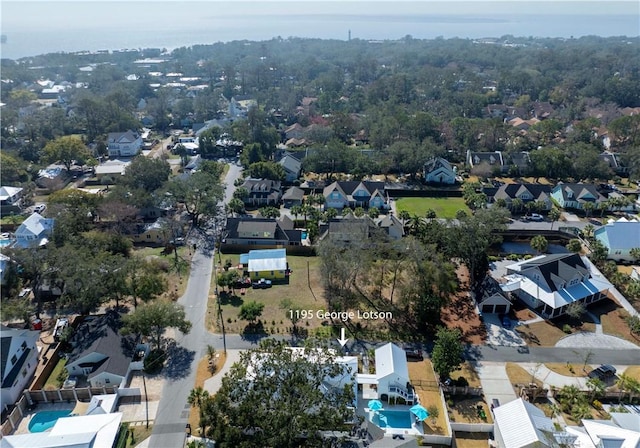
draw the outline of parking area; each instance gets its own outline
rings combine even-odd
[[[497,346],[509,346],[513,347],[522,346],[526,346],[526,342],[522,339],[514,329],[518,323],[513,321],[511,323],[511,328],[505,328],[502,323],[498,314],[485,313],[481,316],[485,325],[487,334],[487,344]]]

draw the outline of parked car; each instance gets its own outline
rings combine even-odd
[[[502,324],[504,328],[509,329],[512,327],[512,323],[509,317],[507,316],[503,316],[502,319]]]
[[[544,221],[544,217],[542,215],[535,213],[534,213],[530,215],[529,220],[539,222]]]
[[[406,359],[409,360],[413,360],[422,361],[424,358],[422,351],[422,350],[416,348],[406,347],[404,349],[406,355]]]
[[[602,364],[597,368],[588,373],[588,378],[596,378],[604,381],[615,376],[617,370],[611,365]]]
[[[44,204],[37,204],[34,208],[34,212],[38,213],[42,213],[46,208],[46,205]]]
[[[272,284],[271,280],[266,279],[262,278],[262,279],[252,283],[252,288],[257,289],[265,289],[269,288],[273,285]]]

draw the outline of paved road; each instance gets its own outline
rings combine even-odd
[[[190,275],[186,291],[178,302],[185,307],[186,318],[193,324],[189,334],[185,335],[178,333],[175,338],[176,345],[170,350],[170,360],[163,373],[168,377],[163,389],[155,420],[153,431],[149,443],[150,448],[176,448],[183,447],[186,435],[185,427],[188,420],[190,407],[187,402],[187,398],[194,385],[198,361],[205,355],[207,345],[221,346],[221,338],[209,333],[206,327],[206,312],[211,280],[214,253],[207,241],[202,241],[192,260]],[[241,168],[231,164],[224,181],[227,185],[225,203],[229,200],[235,189],[233,182],[241,175]]]

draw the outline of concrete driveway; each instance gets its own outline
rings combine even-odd
[[[476,363],[475,368],[480,380],[485,397],[485,401],[490,405],[493,399],[499,400],[500,404],[504,404],[514,400],[517,398],[516,394],[506,373],[506,364],[498,362],[488,362],[485,361]]]
[[[517,322],[512,321],[512,328],[508,329],[503,327],[498,314],[484,313],[482,317],[484,323],[487,331],[487,343],[494,346],[509,346],[513,347],[522,346],[526,346],[526,343],[513,328],[516,326]]]

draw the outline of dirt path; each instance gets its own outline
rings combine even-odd
[[[474,303],[470,296],[468,288],[469,280],[468,270],[464,265],[460,265],[456,271],[460,284],[460,289],[451,300],[450,305],[442,310],[441,321],[449,328],[459,328],[463,335],[464,342],[476,345],[480,345],[485,343],[486,335],[486,329],[480,317],[476,312]]]

